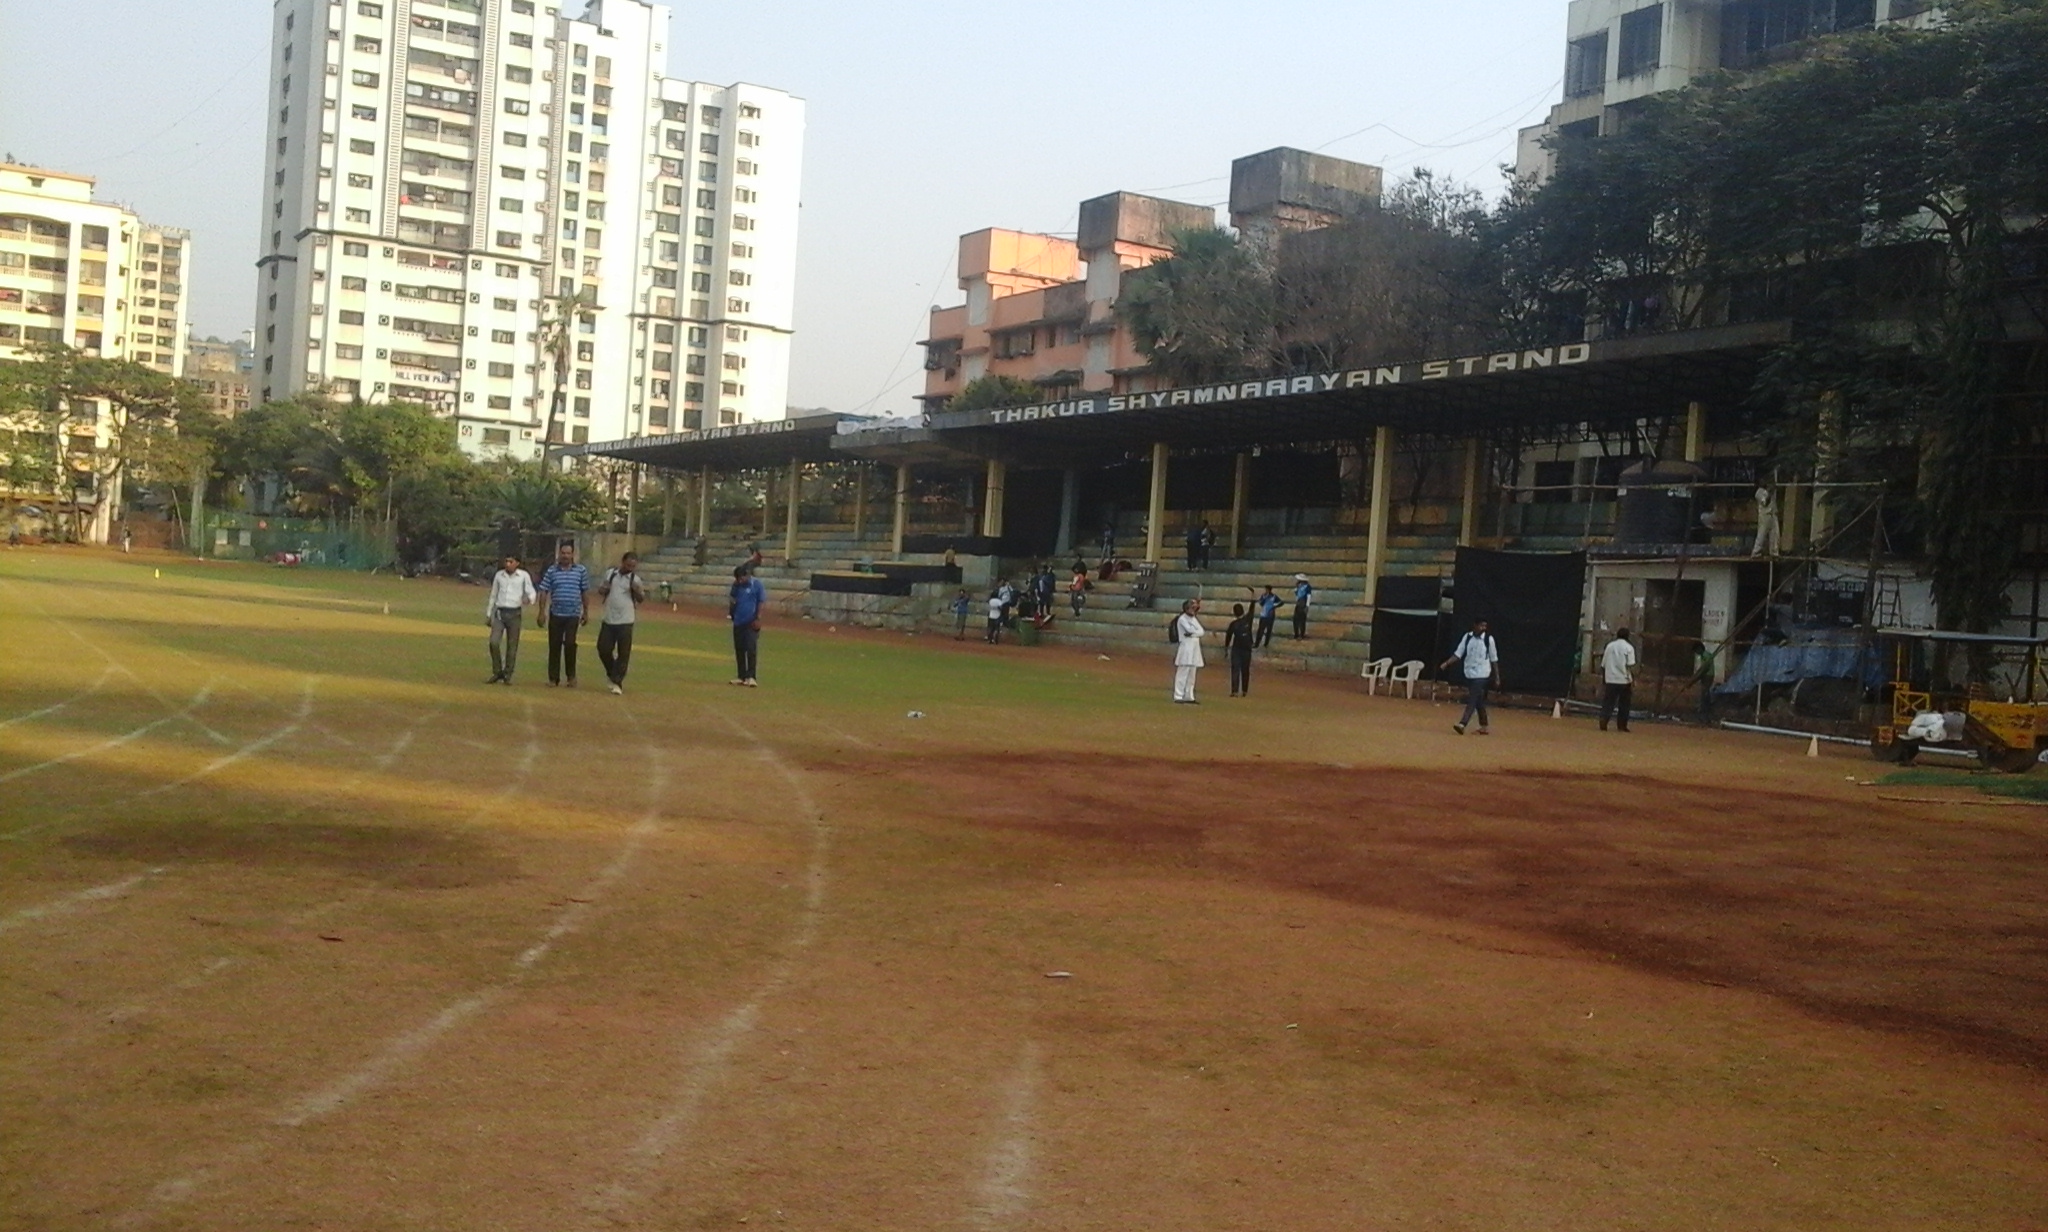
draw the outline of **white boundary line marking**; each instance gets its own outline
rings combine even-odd
[[[0,774],[0,784],[11,782],[45,770],[128,744],[162,727],[190,717],[190,712],[209,701],[216,681],[210,680],[180,710],[97,744],[31,765]]]
[[[793,975],[799,956],[813,945],[820,931],[828,883],[831,830],[799,771],[756,734],[728,716],[722,716],[732,728],[755,746],[757,756],[786,781],[811,838],[804,904],[783,956],[749,998],[702,1033],[690,1051],[680,1078],[656,1117],[628,1151],[616,1178],[598,1189],[587,1209],[589,1226],[614,1226],[625,1219],[627,1209],[645,1198],[650,1177],[676,1152],[685,1147],[704,1106],[723,1078],[728,1062],[758,1022],[763,1005],[783,990]]]
[[[659,825],[669,774],[666,756],[642,728],[641,734],[650,762],[647,809],[628,829],[622,850],[582,888],[531,945],[512,960],[509,970],[498,980],[446,1006],[428,1020],[386,1041],[365,1063],[326,1086],[290,1102],[251,1137],[225,1152],[219,1159],[155,1187],[143,1202],[116,1221],[124,1227],[139,1224],[161,1207],[187,1201],[208,1184],[268,1153],[285,1131],[298,1130],[337,1113],[390,1080],[453,1031],[501,999],[511,995],[561,938],[577,930],[605,891],[621,880]],[[478,817],[493,802],[517,790],[540,758],[540,733],[530,699],[524,706],[527,746],[518,764],[520,775],[478,809]],[[639,730],[638,716],[628,711]]]
[[[75,892],[44,903],[20,909],[0,918],[0,935],[41,919],[69,914],[89,904],[119,897],[147,881],[166,872],[165,868],[160,867],[118,881]]]
[[[0,729],[49,716],[65,709],[74,703],[96,694],[117,671],[113,666],[103,669],[101,674],[90,686],[51,705],[0,721]]]
[[[319,677],[308,676],[302,686],[299,704],[289,721],[266,735],[246,743],[202,768],[183,777],[137,793],[133,798],[140,799],[162,794],[188,784],[262,751],[294,734],[307,723],[313,708],[313,696]]]
[[[1001,1090],[1000,1126],[988,1150],[971,1214],[973,1227],[993,1232],[1013,1226],[1029,1205],[1035,1141],[1033,1116],[1040,1079],[1040,1050],[1035,1041],[1026,1043],[1017,1064]]]

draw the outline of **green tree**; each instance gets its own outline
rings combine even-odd
[[[570,294],[542,297],[539,325],[535,338],[540,362],[549,365],[553,384],[543,438],[541,461],[546,465],[554,444],[560,440],[567,417],[566,401],[574,334],[581,319],[598,311],[595,287],[585,286]]]
[[[496,519],[530,532],[593,527],[608,521],[609,511],[603,493],[581,475],[557,472],[538,462],[508,462],[499,463],[491,502]]]
[[[963,411],[999,407],[1028,405],[1043,401],[1045,397],[1045,390],[1033,382],[1005,375],[987,374],[965,384],[959,393],[947,402],[946,409]]]
[[[1172,256],[1127,275],[1115,310],[1130,330],[1135,344],[1155,369],[1176,383],[1193,383],[1268,372],[1286,361],[1281,341],[1281,304],[1278,282],[1269,262],[1229,232],[1211,228],[1185,230],[1172,237]]]

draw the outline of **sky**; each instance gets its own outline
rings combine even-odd
[[[679,1],[674,10],[669,73],[712,82],[748,81],[798,94],[808,105],[790,404],[869,413],[909,414],[923,377],[918,349],[930,307],[961,302],[954,266],[958,235],[991,226],[1072,234],[1079,200],[1121,189],[1221,205],[1232,158],[1287,144],[1386,167],[1391,178],[1423,165],[1496,195],[1520,125],[1536,122],[1561,89],[1566,0],[1266,0],[1250,3],[1047,0],[994,7],[909,0],[884,5],[830,0]],[[191,321],[196,333],[232,337],[253,324],[270,6],[257,0],[0,0],[0,155],[98,178],[100,198],[125,203],[151,221],[195,232]]]

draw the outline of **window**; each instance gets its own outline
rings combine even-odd
[[[728,370],[735,371],[745,370],[746,360],[744,356],[729,353],[722,356],[722,367]]]
[[[343,360],[360,360],[363,356],[363,347],[356,344],[337,344],[334,349],[336,359]]]
[[[673,371],[673,351],[657,350],[651,356],[651,368],[656,371],[667,372]]]
[[[493,297],[493,309],[500,311],[517,311],[517,298],[505,297]]]
[[[728,274],[729,285],[737,287],[743,287],[752,285],[752,275],[744,271],[738,270],[731,270]]]
[[[514,374],[514,365],[510,363],[498,362],[492,362],[487,365],[487,372],[490,377],[497,378],[511,378]]]
[[[1663,4],[1654,4],[1623,15],[1621,19],[1617,76],[1624,79],[1655,71],[1661,63],[1661,38],[1664,10]]]
[[[375,143],[369,140],[359,139],[351,139],[349,143],[350,152],[359,154],[374,155],[375,151]]]
[[[353,118],[360,120],[373,121],[377,119],[378,111],[376,107],[367,105],[358,104],[351,107],[351,114]]]
[[[512,13],[520,15],[534,15],[534,5],[532,0],[512,0],[511,7]]]
[[[715,129],[720,127],[722,119],[722,109],[715,106],[702,106],[699,110],[699,116],[700,122],[703,127]]]
[[[680,208],[682,204],[682,190],[680,186],[670,185],[662,185],[660,192],[660,200],[662,205],[674,208]]]
[[[350,173],[347,177],[347,182],[350,187],[368,189],[374,187],[374,180],[371,175],[359,173]]]
[[[734,215],[732,222],[732,229],[736,231],[751,231],[755,229],[754,219],[745,215]]]
[[[488,446],[507,446],[510,442],[510,428],[495,428],[485,427],[482,436],[482,443]],[[490,399],[490,405],[492,409],[510,410],[510,396],[493,395]]]
[[[360,326],[364,324],[364,313],[359,310],[343,310],[338,314],[340,323],[345,326],[351,325]]]
[[[760,171],[759,163],[746,159],[738,159],[736,163],[736,173],[743,175],[757,175]]]
[[[501,197],[498,202],[501,211],[516,213],[523,212],[523,202],[519,199],[507,197]]]
[[[685,355],[685,370],[687,374],[696,375],[704,375],[706,371],[706,356],[693,353]]]
[[[531,35],[519,33],[511,33],[509,37],[510,44],[515,47],[524,48],[531,48],[533,44]]]
[[[1577,97],[1600,92],[1606,84],[1606,72],[1609,41],[1607,32],[1603,31],[1596,35],[1571,42],[1568,46],[1565,87],[1565,97]]]
[[[500,134],[501,141],[508,146],[523,147],[528,146],[528,138],[524,133],[506,132]]]
[[[584,244],[591,247],[601,246],[602,232],[600,228],[586,228],[584,235]]]
[[[571,437],[571,443],[588,443],[590,428],[586,425],[577,425],[572,428]]]
[[[653,286],[663,288],[674,288],[677,284],[677,272],[672,269],[657,267],[650,272],[651,281]]]
[[[521,246],[522,240],[520,235],[516,232],[500,230],[496,233],[495,238],[497,246],[507,248],[517,248]]]
[[[755,255],[753,247],[747,244],[735,242],[731,245],[731,256],[739,259],[749,259]]]
[[[699,140],[699,153],[716,157],[719,153],[719,138],[716,134],[708,133],[702,133]]]
[[[675,339],[675,328],[673,324],[660,323],[654,326],[654,340],[657,344],[672,345]]]
[[[723,396],[743,396],[746,388],[740,383],[732,381],[722,381],[721,390]]]
[[[751,311],[750,302],[737,298],[729,298],[727,302],[727,311],[736,314],[745,314]]]
[[[360,276],[351,276],[343,275],[339,281],[341,291],[367,291],[367,278]]]
[[[367,225],[371,222],[371,212],[365,208],[347,208],[345,212],[346,219],[349,223]]]
[[[505,70],[505,79],[510,82],[525,84],[530,84],[532,80],[532,70],[527,67],[508,65]]]
[[[691,273],[691,288],[692,292],[707,293],[711,290],[711,275],[707,272],[700,272]]]
[[[739,110],[740,117],[744,119],[756,119],[762,117],[762,110],[757,105],[743,104]]]
[[[606,184],[604,172],[593,170],[589,174],[587,183],[590,191],[595,192],[605,191]],[[601,154],[603,147],[593,145],[593,156]]]
[[[526,115],[530,113],[530,106],[526,100],[508,98],[504,100],[505,113],[517,115]]]
[[[576,359],[580,362],[588,363],[594,361],[594,342],[588,341],[579,341],[576,346]]]
[[[749,332],[746,328],[737,326],[726,326],[725,331],[725,339],[730,342],[743,342],[748,340]]]
[[[734,199],[736,203],[749,204],[758,202],[758,193],[754,189],[743,187],[737,187],[734,191]]]
[[[709,161],[700,161],[698,167],[698,179],[707,182],[715,182],[718,178],[717,164]]]
[[[680,248],[678,242],[662,240],[657,242],[658,260],[666,262],[678,262]]]
[[[587,369],[580,369],[575,372],[574,383],[575,388],[586,390],[593,388],[593,379],[592,372]],[[582,414],[588,414],[586,409]],[[587,405],[587,399],[583,400]]]
[[[380,39],[364,36],[356,36],[353,41],[355,51],[371,54],[381,54],[382,44]]]
[[[682,151],[687,151],[687,134],[685,130],[677,129],[668,129],[665,135],[665,143],[667,148]]]
[[[689,402],[700,402],[703,398],[703,382],[684,382],[684,401]]]
[[[587,205],[585,212],[586,219],[592,221],[603,221],[605,217],[605,203],[597,200],[591,200]]]
[[[715,209],[717,205],[716,189],[699,188],[696,192],[696,202],[697,208],[707,210]]]
[[[608,143],[592,141],[589,148],[589,157],[592,164],[605,163],[608,159]],[[602,185],[596,182],[597,173],[593,172],[593,188],[598,188]]]
[[[612,100],[612,88],[603,84],[593,87],[592,94],[592,103],[594,107],[610,107]],[[599,117],[599,122],[602,123],[602,117]]]
[[[371,0],[360,0],[357,6],[357,10],[360,15],[373,18],[381,18],[383,14],[383,7],[381,3],[376,3]]]
[[[655,216],[656,231],[679,233],[681,229],[681,216],[675,213],[657,212]]]
[[[496,264],[495,271],[498,276],[515,278],[520,276],[521,268],[515,264],[500,262]]]
[[[694,221],[693,228],[695,236],[707,238],[712,237],[715,232],[715,220],[708,216],[699,216]]]
[[[353,241],[346,241],[343,245],[343,255],[351,257],[368,257],[368,243]]]
[[[572,63],[580,68],[588,65],[589,49],[584,45],[572,45]]]
[[[692,261],[696,264],[704,264],[708,265],[713,263],[713,249],[711,245],[705,244],[693,245],[692,252]]]
[[[380,85],[380,77],[378,73],[365,70],[353,70],[351,74],[352,85],[374,88]]]
[[[1783,55],[1779,50],[1810,38],[1842,30],[1871,27],[1875,24],[1876,6],[1873,0],[1747,0],[1724,7],[1721,44],[1723,68],[1746,68],[1771,62]],[[1893,3],[1890,15],[1895,18],[1926,9],[1929,5]]]
[[[759,135],[750,131],[742,130],[738,135],[738,144],[743,147],[756,148],[762,144]]]
[[[515,340],[514,330],[493,330],[490,335],[493,343],[502,344],[512,344]]]

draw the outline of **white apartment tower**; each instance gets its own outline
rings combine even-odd
[[[1710,71],[1757,68],[1797,54],[1807,40],[1826,34],[1885,25],[1925,25],[1936,19],[1940,6],[1927,0],[1685,0],[1666,3],[1641,0],[1570,0],[1563,96],[1542,124],[1520,130],[1516,172],[1524,178],[1543,179],[1554,169],[1556,138],[1595,137],[1615,131],[1643,99],[1683,87]]]
[[[278,0],[274,17],[273,92],[258,290],[257,390],[264,399],[315,389],[340,397],[427,402],[453,417],[466,450],[533,456],[552,423],[560,441],[606,440],[783,415],[790,333],[804,103],[780,91],[745,85],[716,87],[664,78],[670,12],[643,0],[594,0],[575,18],[536,0]],[[545,325],[573,301],[559,390]]]

